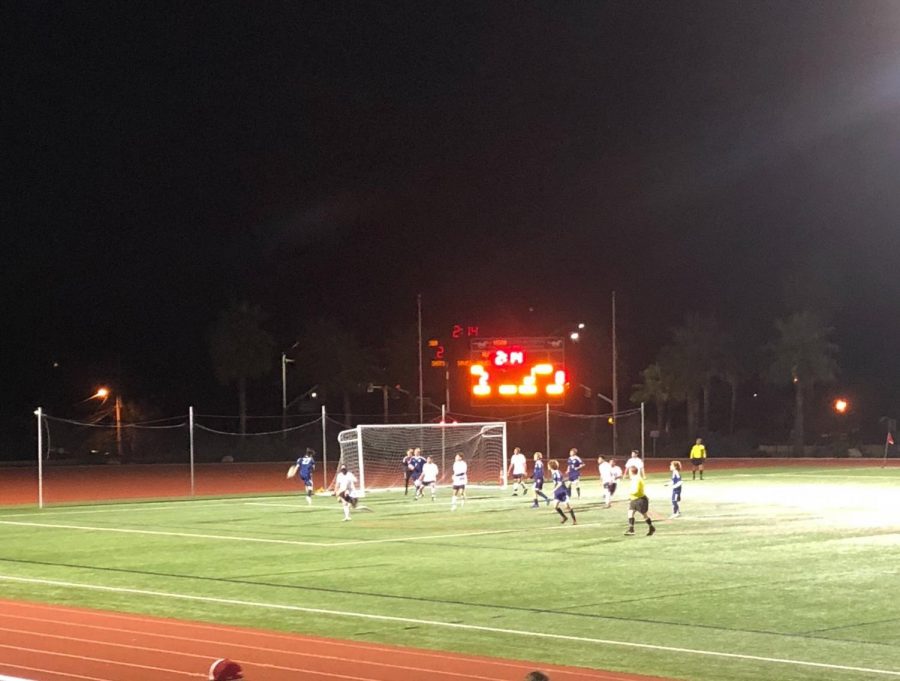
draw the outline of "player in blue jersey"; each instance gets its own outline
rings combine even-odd
[[[402,460],[402,467],[404,475],[404,494],[408,496],[408,489],[413,469],[411,462],[413,456],[414,450],[413,448],[409,448]]]
[[[551,500],[542,490],[544,482],[544,468],[541,452],[535,452],[533,456],[533,470],[531,476],[534,482],[533,491],[534,489],[534,498],[532,508],[539,507],[538,497],[542,497],[548,506]]]
[[[554,458],[548,462],[548,466],[551,471],[552,480],[554,485],[553,490],[555,510],[562,518],[562,523],[566,523],[568,519],[562,508],[564,506],[571,516],[573,524],[577,524],[575,513],[569,501],[569,497],[568,488],[563,480],[563,476],[559,469],[559,464]]]
[[[426,457],[422,455],[420,448],[415,448],[410,463],[411,467],[411,479],[415,488],[415,495],[414,499],[417,500],[423,495],[423,480],[422,475],[424,466],[427,461]]]
[[[571,491],[574,486],[578,498],[580,498],[580,472],[585,464],[578,454],[578,450],[574,447],[569,450],[569,456],[567,460],[567,467],[566,472],[567,480],[566,484],[569,490],[569,495],[571,498]]]
[[[297,459],[296,463],[297,469],[297,477],[305,486],[307,504],[311,504],[314,490],[313,477],[313,472],[315,468],[315,452],[311,448],[307,448],[303,456]]]
[[[673,508],[672,519],[680,517],[680,506],[682,486],[681,465],[680,461],[674,460],[670,462],[671,480],[671,485],[672,489],[671,496],[671,500]]]

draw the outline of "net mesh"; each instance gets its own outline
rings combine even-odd
[[[409,448],[420,448],[423,456],[430,456],[439,468],[438,484],[449,484],[452,474],[452,466],[456,453],[461,453],[468,465],[468,484],[497,486],[503,483],[506,422],[485,423],[412,424],[404,425],[363,425],[341,432],[338,439],[341,451],[340,464],[348,467],[359,479],[361,492],[403,487],[405,475],[402,461]]]

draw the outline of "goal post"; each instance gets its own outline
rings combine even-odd
[[[477,422],[472,423],[404,424],[380,424],[362,425],[340,432],[338,439],[341,454],[339,465],[345,465],[357,475],[360,493],[382,490],[402,488],[404,483],[403,459],[408,449],[420,448],[423,456],[431,457],[439,468],[438,483],[449,484],[456,453],[461,453],[468,464],[468,476],[469,486],[507,487],[507,428],[505,422]]]

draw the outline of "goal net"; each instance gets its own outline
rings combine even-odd
[[[452,466],[456,453],[461,453],[468,465],[468,486],[505,486],[507,439],[506,422],[478,423],[360,425],[353,429],[341,431],[338,438],[341,452],[340,462],[357,475],[360,492],[402,488],[404,483],[404,469],[402,461],[408,449],[419,447],[425,457],[430,456],[439,468],[438,484],[449,484],[452,476]]]

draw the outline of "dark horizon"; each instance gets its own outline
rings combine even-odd
[[[390,331],[416,322],[416,295],[422,293],[426,335],[463,320],[500,336],[532,329],[537,335],[582,318],[608,339],[610,292],[617,291],[620,350],[630,373],[618,378],[623,395],[689,312],[713,314],[726,328],[762,341],[774,335],[773,320],[805,306],[826,312],[840,347],[840,388],[856,396],[866,425],[899,412],[900,284],[893,261],[900,245],[900,11],[889,1],[854,2],[577,3],[563,6],[546,3],[352,3],[164,8],[19,6],[9,21],[11,55],[4,70],[9,163],[3,276],[7,302],[4,440],[27,436],[33,408],[46,401],[74,404],[102,382],[120,375],[131,393],[171,411],[200,400],[219,408],[235,401],[212,377],[207,339],[212,322],[232,299],[249,299],[266,309],[272,334],[287,349],[306,321],[335,316],[368,345],[377,346]]]

